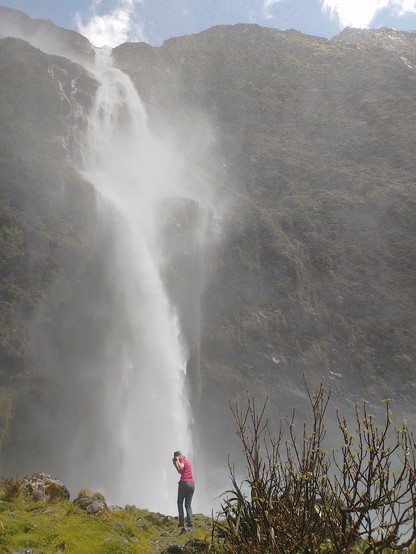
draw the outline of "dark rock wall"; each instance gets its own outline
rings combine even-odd
[[[202,305],[201,366],[202,370],[201,403],[196,411],[209,438],[215,442],[221,422],[230,415],[227,399],[242,398],[246,389],[260,399],[269,396],[274,417],[303,402],[303,373],[311,383],[324,377],[341,399],[395,397],[397,406],[411,408],[414,395],[415,276],[415,121],[414,98],[415,73],[413,49],[414,33],[400,33],[389,30],[367,32],[355,42],[352,29],[330,41],[290,31],[284,32],[247,25],[216,27],[198,35],[171,39],[158,49],[142,44],[126,44],[114,49],[115,64],[131,75],[157,126],[161,111],[172,124],[186,128],[188,118],[207,117],[215,131],[217,150],[212,156],[224,170],[225,196],[219,200],[234,206],[223,219],[223,240],[216,251]]]

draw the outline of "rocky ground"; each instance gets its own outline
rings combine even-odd
[[[178,528],[178,518],[148,511],[131,506],[107,506],[104,496],[82,489],[74,501],[69,500],[67,488],[55,478],[40,472],[22,479],[4,479],[0,487],[0,554],[54,554],[63,551],[81,554],[105,554],[126,553],[149,554],[195,554],[208,551],[213,539],[212,518],[201,514],[195,514],[195,524],[192,529]]]

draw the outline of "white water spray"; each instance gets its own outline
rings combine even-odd
[[[115,333],[118,343],[113,350],[121,353],[116,360],[111,354],[112,348],[111,337],[108,346],[110,363],[103,369],[104,399],[108,410],[107,421],[100,424],[109,430],[108,441],[117,456],[117,467],[108,468],[108,482],[95,484],[113,501],[123,505],[129,503],[164,513],[176,513],[176,477],[171,462],[172,452],[179,448],[191,454],[190,414],[185,392],[187,354],[176,313],[170,302],[161,276],[162,264],[157,208],[159,201],[172,196],[191,196],[192,192],[183,177],[184,165],[179,156],[165,146],[150,132],[145,110],[130,79],[120,71],[110,66],[110,53],[101,49],[96,77],[100,84],[96,94],[95,104],[89,118],[85,152],[85,175],[94,185],[102,200],[102,208],[113,213],[117,246],[114,256],[114,272],[123,301],[123,313],[113,314],[123,332]],[[81,433],[79,445],[73,446],[76,452],[85,440]]]

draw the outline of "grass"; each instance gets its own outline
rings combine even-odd
[[[92,516],[69,501],[43,502],[36,502],[16,490],[14,495],[11,480],[6,485],[4,481],[0,489],[0,554],[10,554],[17,551],[31,550],[37,554],[55,554],[61,552],[84,554],[111,554],[126,553],[153,554],[161,552],[169,546],[175,545],[182,546],[192,539],[209,542],[211,535],[211,518],[198,514],[195,518],[195,530],[181,534],[177,526],[177,518],[156,514],[131,506],[115,511],[108,511],[99,516]]]

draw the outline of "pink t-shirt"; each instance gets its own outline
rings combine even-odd
[[[181,476],[180,481],[193,482],[194,482],[194,480],[192,472],[192,467],[190,461],[185,458],[181,459],[180,462],[184,464],[184,468],[181,474]]]

